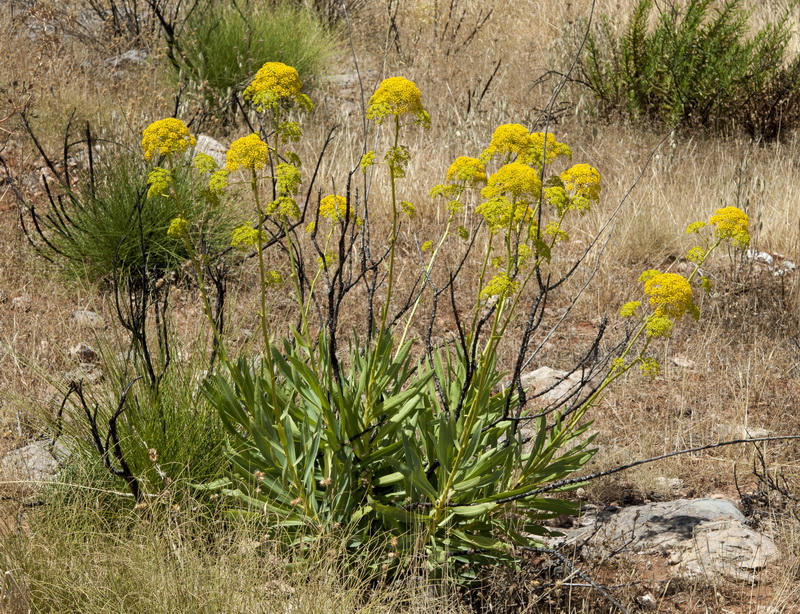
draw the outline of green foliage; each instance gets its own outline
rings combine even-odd
[[[599,28],[589,35],[583,66],[586,81],[597,97],[598,110],[605,115],[620,112],[634,119],[646,118],[670,124],[682,121],[719,130],[740,127],[755,137],[776,138],[782,131],[795,127],[800,117],[793,109],[800,98],[800,58],[787,58],[793,5],[772,24],[749,36],[748,13],[741,6],[741,0],[729,0],[713,11],[711,0],[689,0],[684,7],[676,6],[659,13],[655,28],[648,27],[654,5],[653,0],[641,0],[635,9],[623,34],[617,39],[607,18],[603,17]]]
[[[206,392],[236,440],[231,450],[235,478],[212,485],[238,498],[252,511],[274,519],[273,528],[298,543],[308,536],[332,533],[342,526],[355,552],[375,534],[388,533],[393,547],[385,559],[374,564],[407,565],[412,555],[421,552],[432,565],[452,567],[467,578],[477,570],[470,565],[513,561],[513,543],[529,544],[529,535],[548,535],[540,520],[577,511],[573,503],[536,494],[539,487],[567,476],[583,466],[593,455],[581,410],[548,423],[544,417],[529,421],[533,428],[529,443],[516,422],[506,418],[517,409],[518,398],[509,391],[494,392],[502,377],[492,359],[481,365],[468,384],[465,358],[456,346],[437,351],[432,368],[411,359],[412,342],[396,348],[390,335],[382,335],[374,345],[354,338],[348,356],[348,366],[337,380],[323,336],[318,351],[286,344],[282,352],[272,346],[272,372],[266,360],[257,365],[242,359],[207,383]],[[310,355],[321,362],[311,367]],[[436,387],[444,391],[441,404]]]
[[[183,210],[197,219],[205,219],[202,240],[211,250],[227,243],[229,228],[223,211],[206,212],[204,201],[196,197],[202,188],[195,176],[185,168],[179,166],[173,174],[175,197],[158,195],[148,199],[148,168],[137,153],[119,152],[100,161],[90,178],[80,182],[79,186],[52,200],[50,208],[39,220],[43,248],[53,256],[58,256],[69,274],[94,281],[111,279],[115,274],[122,279],[138,277],[145,273],[158,277],[179,267],[189,257],[180,240],[166,235],[170,222]]]
[[[205,367],[201,359],[174,361],[159,379],[157,387],[149,385],[146,368],[139,353],[131,352],[115,356],[109,351],[103,351],[104,380],[93,384],[84,383],[79,389],[73,387],[66,396],[62,423],[54,425],[56,432],[64,431],[68,447],[83,458],[107,461],[115,471],[121,468],[120,455],[127,466],[130,476],[136,479],[143,494],[163,493],[169,491],[171,484],[183,481],[208,481],[219,477],[226,464],[223,451],[226,437],[225,430],[216,417],[216,411],[200,392],[199,386]],[[119,474],[107,486],[121,490],[127,490],[123,475]],[[115,451],[113,436],[119,439],[119,452]],[[98,439],[105,449],[105,454],[96,448]]]
[[[298,72],[302,81],[312,83],[323,76],[338,47],[337,31],[326,25],[315,11],[286,3],[255,2],[242,4],[213,1],[206,5],[199,5],[190,15],[175,41],[175,62],[172,67],[178,79],[191,83],[208,111],[224,113],[236,110],[231,103],[246,83],[265,62],[280,62],[293,66]]]

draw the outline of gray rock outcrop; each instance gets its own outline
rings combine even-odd
[[[34,485],[54,479],[60,469],[60,465],[69,455],[69,451],[62,445],[57,443],[51,449],[50,441],[35,441],[23,447],[10,452],[0,460],[0,468],[5,479],[19,480],[25,482],[29,482]]]
[[[685,499],[593,512],[581,518],[580,527],[568,530],[565,536],[555,540],[553,545],[581,547],[583,555],[590,557],[601,557],[618,550],[666,557],[675,570],[675,575],[684,577],[719,576],[752,583],[757,572],[779,557],[778,549],[770,537],[747,526],[747,519],[730,500],[706,498],[691,500]]]

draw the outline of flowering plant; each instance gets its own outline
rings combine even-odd
[[[464,577],[475,573],[474,563],[513,562],[517,547],[550,533],[541,520],[578,511],[574,502],[544,494],[585,465],[594,454],[587,413],[610,383],[637,364],[654,366],[646,354],[650,341],[669,335],[674,322],[687,313],[697,315],[689,278],[650,270],[641,277],[647,302],[628,303],[621,314],[641,321],[620,358],[600,353],[601,330],[577,372],[580,380],[563,399],[541,402],[522,385],[522,371],[542,349],[530,347],[549,296],[578,268],[585,253],[560,277],[552,262],[557,248],[569,239],[570,216],[582,215],[601,198],[601,174],[587,163],[566,164],[573,152],[550,133],[531,133],[518,123],[498,127],[481,157],[459,156],[444,173],[445,182],[431,188],[428,208],[438,202],[444,213],[442,226],[418,246],[419,263],[408,295],[401,295],[396,257],[404,216],[414,220],[418,207],[400,197],[411,153],[401,140],[406,130],[430,124],[418,86],[401,76],[385,80],[370,100],[367,116],[390,132],[383,156],[369,150],[339,191],[300,206],[303,178],[294,155],[280,150],[287,134],[285,117],[301,98],[291,72],[265,65],[244,94],[260,106],[271,134],[253,134],[233,142],[227,156],[226,181],[244,178],[254,218],[234,231],[232,245],[256,251],[259,274],[261,349],[258,359],[229,357],[222,334],[215,328],[222,365],[203,387],[231,435],[231,475],[204,488],[222,490],[300,544],[312,536],[345,528],[354,551],[377,533],[388,534],[390,547],[382,564],[394,570],[421,551],[432,569],[457,569]],[[390,217],[384,250],[374,253],[370,204],[353,195],[353,175],[374,173],[385,169]],[[717,241],[702,252],[695,271],[721,241],[743,244],[747,221],[734,212],[722,210],[709,220]],[[287,288],[297,306],[297,325],[281,339],[270,325],[269,298]],[[360,288],[365,325],[340,349],[340,317],[353,291]],[[453,290],[468,258],[479,264],[467,303],[459,302]],[[497,357],[513,326],[523,327],[509,374],[499,366]],[[456,333],[445,338],[434,326],[445,299],[451,303]],[[281,249],[283,273],[267,268],[266,250],[273,245]],[[188,221],[181,216],[169,230],[189,240]],[[448,250],[458,253],[455,267],[442,257]],[[301,136],[300,124],[292,123],[291,138]],[[202,292],[201,265],[196,264]],[[307,233],[294,232],[303,223]]]

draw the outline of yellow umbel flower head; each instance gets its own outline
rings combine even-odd
[[[655,316],[678,319],[682,317],[687,311],[696,318],[698,310],[693,301],[692,289],[687,279],[681,275],[672,273],[662,273],[652,270],[644,272],[638,280],[644,282],[644,293],[649,298],[649,302],[654,311]]]
[[[301,182],[301,175],[299,169],[294,165],[286,163],[281,163],[276,166],[275,170],[276,186],[279,194],[284,195],[297,195]]]
[[[232,143],[227,153],[225,169],[230,172],[242,168],[259,170],[269,163],[269,147],[256,133],[238,139]]]
[[[148,179],[149,188],[147,194],[147,198],[154,198],[158,196],[168,196],[168,190],[172,180],[170,170],[159,167],[155,167],[149,174]]]
[[[451,165],[447,171],[446,180],[452,183],[460,183],[473,186],[480,183],[486,184],[487,177],[484,165],[479,159],[471,157],[461,156],[456,159]]]
[[[245,249],[265,243],[267,239],[266,233],[262,230],[261,231],[246,224],[235,228],[232,232],[231,246]]]
[[[296,69],[280,62],[267,62],[261,68],[243,94],[244,99],[252,102],[260,111],[266,108],[275,108],[286,102],[296,102],[299,106],[307,111],[312,109],[313,105],[308,97],[301,93],[301,82]]]
[[[479,292],[479,298],[483,300],[487,300],[493,297],[497,297],[502,299],[514,294],[519,287],[519,283],[513,280],[505,273],[499,273],[492,278],[486,286]]]
[[[487,185],[481,192],[483,197],[489,199],[504,194],[510,194],[514,200],[518,200],[525,196],[530,200],[538,199],[541,191],[541,180],[534,169],[520,162],[513,162],[502,167],[489,177]]]
[[[275,215],[279,218],[285,220],[292,218],[297,219],[301,217],[301,212],[296,200],[288,196],[279,196],[277,199],[267,204],[263,212],[271,216]]]
[[[189,222],[182,215],[173,219],[170,224],[167,231],[168,236],[176,238],[182,238],[188,235],[189,227]]]
[[[715,235],[724,240],[730,241],[739,247],[743,249],[748,246],[750,241],[749,230],[749,217],[742,211],[736,207],[730,206],[716,210],[715,214],[709,219],[709,224],[716,226]]]
[[[530,207],[527,203],[520,201],[513,203],[507,198],[503,196],[496,196],[482,203],[476,207],[475,213],[484,217],[490,232],[494,233],[502,229],[507,229],[512,222],[530,221],[533,213]]]
[[[593,167],[587,164],[577,164],[560,174],[560,178],[564,185],[565,190],[570,192],[574,191],[574,195],[569,200],[569,208],[576,209],[582,214],[589,210],[592,202],[598,201],[601,189],[601,177],[599,172]]]
[[[504,124],[496,128],[493,134],[488,148],[483,151],[481,155],[481,161],[487,162],[497,155],[507,154],[520,156],[527,151],[531,144],[531,136],[527,128],[519,124]]]
[[[622,306],[619,313],[620,317],[627,318],[635,315],[636,309],[641,306],[641,301],[630,301]]]
[[[587,164],[577,164],[569,169],[561,173],[560,177],[564,184],[565,189],[568,191],[574,190],[577,196],[581,196],[589,200],[598,201],[601,188],[601,174],[594,168]]]
[[[548,164],[560,156],[571,158],[572,154],[571,149],[566,145],[557,141],[555,137],[552,133],[545,133],[539,132],[530,135],[528,148],[521,157],[521,161],[523,161],[534,166],[541,166],[543,163]]]
[[[198,153],[193,159],[193,165],[200,173],[212,173],[218,170],[218,165],[215,159],[209,155],[204,153]]]
[[[383,81],[370,99],[367,111],[367,118],[374,119],[379,123],[389,116],[400,117],[404,115],[413,115],[418,122],[426,126],[430,124],[430,116],[422,105],[421,92],[415,83],[403,77],[391,77]]]
[[[196,140],[184,122],[175,118],[166,118],[153,123],[143,131],[142,145],[145,159],[149,160],[156,155],[171,155],[183,152],[196,145]]]
[[[329,195],[321,199],[320,203],[319,212],[320,217],[322,217],[333,220],[343,220],[347,218],[354,219],[354,211],[352,205],[348,203],[347,199],[343,196]]]
[[[209,191],[220,196],[225,190],[227,188],[229,171],[225,169],[221,169],[212,173],[209,179],[208,186]]]
[[[646,335],[651,338],[667,338],[670,336],[674,326],[674,322],[670,318],[654,314],[647,318],[645,325]]]

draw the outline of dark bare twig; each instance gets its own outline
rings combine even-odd
[[[105,437],[101,436],[98,415],[99,407],[97,403],[91,409],[83,391],[81,382],[71,384],[68,394],[75,394],[88,421],[93,443],[105,467],[114,475],[123,479],[127,485],[137,503],[141,502],[144,498],[138,478],[132,471],[126,460],[122,449],[117,427],[117,422],[125,409],[128,394],[133,385],[140,380],[141,376],[129,382],[123,389],[117,406],[107,423]],[[111,459],[112,454],[119,467],[115,467]]]

